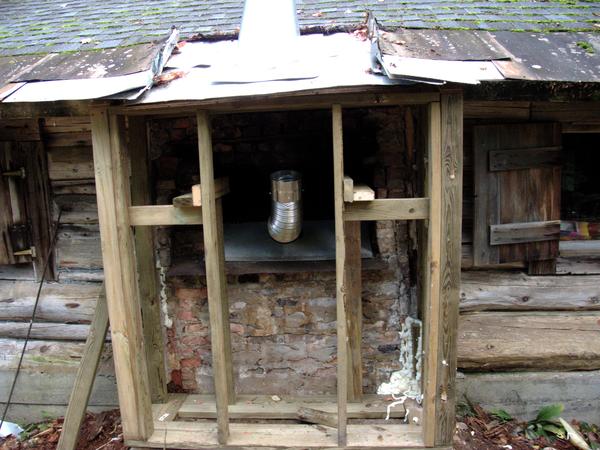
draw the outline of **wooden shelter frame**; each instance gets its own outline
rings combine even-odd
[[[389,91],[377,94],[352,92],[263,99],[124,106],[92,105],[91,114],[93,151],[107,301],[124,437],[128,445],[149,448],[357,448],[450,448],[454,431],[456,348],[460,270],[462,171],[462,93],[458,91]],[[329,410],[337,420],[337,429],[298,424],[244,423],[238,419],[292,419],[300,400],[288,400],[276,403],[235,395],[233,378],[224,257],[221,202],[215,193],[210,128],[210,113],[332,108],[334,200],[336,243],[337,337],[337,397],[310,398],[318,409]],[[426,234],[420,274],[423,321],[423,425],[348,423],[348,418],[365,418],[366,397],[362,393],[360,350],[361,335],[360,284],[360,220],[421,220]],[[150,226],[203,224],[215,392],[215,397],[166,393],[161,323],[152,254],[153,242]],[[424,105],[427,111],[427,148],[423,198],[379,199],[366,202],[344,201],[343,108],[384,105]],[[196,113],[203,207],[178,208],[170,205],[149,205],[145,116],[189,114]],[[215,421],[183,421],[188,417],[198,417]]]

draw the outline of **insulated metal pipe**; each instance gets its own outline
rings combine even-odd
[[[268,221],[268,231],[272,239],[281,243],[288,243],[297,239],[301,233],[302,223],[301,182],[301,173],[291,170],[281,170],[271,173],[271,214]]]

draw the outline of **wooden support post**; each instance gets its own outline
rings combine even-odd
[[[88,404],[107,333],[109,323],[104,286],[98,298],[94,315],[89,331],[84,350],[66,412],[59,441],[56,450],[75,450],[81,425],[83,421]]]
[[[200,169],[200,180],[202,187],[202,214],[206,273],[211,335],[211,342],[218,428],[218,439],[220,444],[226,445],[229,434],[228,404],[233,401],[232,394],[233,390],[232,381],[231,367],[231,357],[230,334],[228,319],[229,308],[226,287],[226,279],[222,260],[223,250],[222,228],[219,224],[221,217],[216,203],[213,164],[213,153],[209,118],[206,112],[201,111],[196,114],[197,120]]]
[[[347,264],[343,214],[344,210],[344,195],[343,131],[342,110],[340,105],[333,105],[332,110],[334,193],[335,233],[336,237],[336,299],[337,335],[337,381],[338,411],[338,444],[341,448],[347,445],[347,408],[348,386],[348,339],[346,309],[347,301],[346,268]]]
[[[151,397],[153,404],[165,401],[167,396],[163,330],[161,319],[160,303],[154,251],[154,229],[150,227],[138,227],[135,231],[135,242],[140,298],[142,311],[143,329]],[[150,188],[149,169],[147,150],[147,135],[146,122],[143,117],[132,117],[128,119],[129,131],[129,144],[131,160],[136,162],[131,166],[131,193],[132,205],[150,205],[152,201]]]
[[[105,107],[92,108],[91,117],[93,151],[97,196],[99,224],[102,248],[106,295],[110,321],[113,351],[124,437],[133,440],[147,440],[153,432],[153,427],[148,375],[143,338],[141,313],[135,261],[133,235],[129,220],[130,193],[129,176],[129,160],[124,138],[124,117],[109,115]]]
[[[443,93],[439,105],[435,102],[429,106],[429,156],[428,185],[431,205],[428,242],[430,259],[428,278],[428,296],[425,308],[425,373],[424,438],[426,446],[451,445],[454,432],[456,397],[455,386],[459,300],[461,246],[462,180],[462,93]]]
[[[424,365],[423,390],[424,420],[423,424],[425,445],[430,447],[435,445],[436,421],[436,402],[438,381],[437,376],[438,343],[440,301],[439,297],[440,273],[440,241],[442,236],[440,203],[441,195],[441,139],[440,102],[433,102],[428,107],[427,121],[428,129],[424,195],[430,198],[429,211],[429,219],[426,224],[426,245],[419,247],[424,254],[420,255],[422,260],[421,273],[422,278],[421,289],[423,308],[423,331]]]
[[[361,223],[357,221],[344,222],[346,264],[344,270],[344,278],[347,284],[347,320],[348,344],[349,348],[348,355],[348,402],[360,402],[362,398],[362,356],[361,352],[362,338],[362,294],[361,271]]]

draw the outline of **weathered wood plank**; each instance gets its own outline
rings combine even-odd
[[[581,313],[540,313],[511,313],[492,312],[464,315],[460,317],[458,354],[459,366],[462,370],[486,371],[497,370],[587,370],[600,369],[600,314],[591,312]]]
[[[342,109],[340,105],[332,105],[333,162],[334,204],[336,247],[336,311],[337,333],[337,407],[338,423],[337,444],[342,447],[347,445],[347,411],[348,389],[348,356],[349,352],[348,341],[347,305],[348,301],[347,281],[345,277],[347,273],[346,268],[348,263],[346,252],[346,241],[344,225],[344,175],[343,128]]]
[[[85,341],[88,335],[90,326],[86,324],[45,323],[43,322],[33,323],[31,331],[30,339],[37,340],[47,340]],[[24,339],[27,335],[29,327],[29,322],[18,322],[0,321],[0,338]]]
[[[567,311],[600,310],[600,276],[557,276],[531,277],[521,272],[477,271],[462,272],[461,284],[460,305],[461,311],[489,311],[562,310]]]
[[[348,348],[348,401],[356,402],[361,400],[363,391],[362,386],[363,377],[362,372],[362,293],[361,234],[361,222],[344,222],[344,228],[346,251],[346,258],[345,275],[347,294]]]
[[[559,257],[557,260],[557,266],[556,273],[562,275],[568,274],[579,275],[600,275],[600,258],[596,257]]]
[[[236,403],[230,405],[230,418],[235,419],[295,419],[299,407],[313,408],[332,414],[337,414],[336,397],[331,395],[313,396],[281,396],[279,401],[273,401],[270,395],[239,395]],[[367,419],[378,419],[385,418],[388,402],[384,397],[371,394],[366,394],[360,402],[348,403],[348,418]],[[214,395],[189,395],[179,410],[180,417],[187,418],[201,418],[212,419],[216,418]],[[405,409],[401,404],[391,409],[391,417],[398,418],[404,417]]]
[[[560,237],[560,220],[554,220],[552,221],[541,221],[518,223],[511,223],[492,225],[490,227],[490,245],[497,245],[514,244],[526,242],[536,242],[552,240],[558,240]]]
[[[101,356],[109,324],[108,312],[103,288],[97,303],[93,321],[89,328],[89,333],[86,340],[86,344],[70,398],[58,444],[56,450],[71,450],[75,449],[80,429],[89,401]]]
[[[439,345],[436,363],[438,372],[438,392],[436,417],[437,421],[435,445],[451,445],[455,429],[456,396],[455,381],[457,362],[457,330],[459,307],[459,295],[461,267],[461,228],[462,210],[463,110],[462,93],[444,93],[441,97],[440,105],[441,117],[441,229],[443,233],[440,252],[440,294]]]
[[[154,247],[154,229],[147,227],[140,227],[135,230],[135,248],[139,288],[143,322],[142,326],[143,330],[151,398],[152,402],[164,401],[167,394],[163,328],[161,318],[160,304]],[[129,142],[132,161],[136,161],[131,167],[131,201],[133,205],[146,205],[151,203],[152,199],[149,170],[147,134],[146,119],[138,117],[133,117],[128,120],[129,130]]]
[[[423,429],[425,446],[434,446],[436,441],[437,413],[439,375],[437,365],[438,364],[440,323],[440,259],[442,232],[441,189],[442,168],[441,151],[441,114],[439,101],[428,105],[427,118],[428,127],[426,139],[427,143],[427,156],[424,155],[425,163],[425,178],[424,193],[430,198],[429,209],[429,220],[425,222],[426,244],[419,247],[422,252],[420,267],[422,271],[421,288],[423,319],[423,347],[429,349],[425,354],[423,365],[423,406],[424,418]]]
[[[297,419],[303,422],[323,425],[328,427],[337,428],[337,418],[335,414],[312,408],[300,407],[297,411]]]
[[[335,440],[335,430],[326,429],[318,425],[284,424],[256,424],[232,423],[230,443],[223,448],[247,449],[259,447],[272,449],[284,447],[289,449],[339,447]],[[172,422],[162,423],[156,422],[157,430],[148,441],[138,441],[126,440],[127,445],[157,448],[176,448],[183,449],[214,448],[219,445],[215,437],[216,426],[212,423],[190,422]],[[379,424],[375,425],[363,424],[353,424],[348,426],[348,447],[380,447],[398,450],[423,446],[420,427],[401,424]]]
[[[40,141],[41,137],[40,135],[39,120],[37,119],[13,119],[9,120],[0,120],[0,141]]]
[[[600,241],[596,240],[584,240],[582,241],[561,241],[559,244],[560,255],[564,257],[586,258],[590,258],[594,257],[600,259]]]
[[[526,101],[464,101],[464,119],[515,119],[528,120],[530,115],[530,102]]]
[[[347,89],[336,87],[334,93],[321,90],[317,96],[310,92],[286,93],[271,95],[269,99],[263,99],[259,102],[246,97],[234,98],[212,99],[204,101],[192,101],[170,102],[167,106],[160,104],[145,104],[122,106],[116,106],[110,109],[115,112],[129,115],[168,114],[188,115],[198,110],[199,108],[216,112],[230,112],[235,113],[286,110],[302,110],[328,107],[333,104],[341,104],[345,107],[357,107],[395,105],[409,105],[426,104],[430,102],[439,100],[439,94],[435,92],[389,92],[389,87],[384,91],[380,87],[368,88],[363,86],[358,89],[352,87]],[[365,92],[368,90],[377,92]]]
[[[94,173],[93,151],[91,146],[79,146],[75,147],[57,147],[48,150],[48,171],[50,180],[71,180],[94,179]]]
[[[100,293],[100,283],[67,284],[51,283],[46,283],[42,290],[36,313],[36,318],[41,321],[66,322],[90,322],[93,316],[97,299]],[[1,280],[0,285],[0,320],[8,321],[25,320],[29,319],[32,314],[38,287],[37,283],[30,281],[23,281]]]
[[[343,215],[343,221],[366,221],[389,220],[406,220],[427,219],[429,212],[429,198],[404,198],[402,199],[379,199],[371,201],[354,202],[346,205]]]
[[[201,208],[179,208],[172,205],[153,205],[149,206],[133,206],[129,207],[129,219],[132,226],[141,226],[194,225],[198,225],[203,223],[202,216],[202,212]]]
[[[73,116],[59,117],[53,116],[55,117],[44,117],[42,125],[42,129],[44,133],[53,134],[51,133],[86,132],[91,132],[91,124],[89,116]]]
[[[570,372],[519,372],[497,373],[459,373],[457,379],[457,386],[460,397],[465,397],[475,403],[481,404],[486,410],[503,409],[521,420],[529,420],[534,419],[541,408],[551,404],[562,403],[565,407],[562,416],[567,420],[575,419],[592,423],[600,423],[600,411],[597,400],[600,389],[600,371]]]
[[[561,146],[551,146],[549,147],[535,147],[512,149],[505,149],[493,150],[489,152],[489,171],[495,171],[516,170],[559,165],[561,160]]]
[[[200,166],[200,179],[202,187],[202,214],[207,287],[208,295],[214,380],[217,408],[218,442],[223,445],[227,444],[229,433],[228,405],[230,401],[230,394],[233,388],[227,385],[231,378],[227,373],[228,366],[227,358],[230,358],[231,349],[226,347],[230,340],[229,335],[230,331],[228,322],[222,310],[229,307],[226,289],[226,280],[223,264],[220,257],[221,251],[222,239],[219,235],[219,220],[216,203],[215,193],[213,159],[213,151],[209,118],[206,112],[196,113],[198,132],[198,142]]]
[[[103,253],[106,293],[110,322],[124,436],[129,439],[146,439],[152,434],[153,428],[148,376],[143,338],[141,312],[135,262],[133,237],[129,219],[130,194],[128,156],[125,145],[124,122],[119,116],[109,116],[107,109],[98,108],[91,111],[94,162],[98,202],[98,211]]]

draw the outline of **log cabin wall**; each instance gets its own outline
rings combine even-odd
[[[554,401],[564,401],[568,414],[598,423],[597,393],[600,388],[600,362],[598,321],[600,281],[599,275],[530,277],[519,270],[471,270],[470,239],[472,216],[472,171],[469,142],[473,123],[526,121],[542,119],[556,120],[572,130],[593,126],[590,117],[597,117],[598,104],[571,105],[535,104],[528,102],[465,102],[465,166],[463,262],[459,340],[459,392],[490,407],[499,407],[530,416],[539,407]],[[85,117],[46,117],[42,124],[43,141],[46,148],[52,200],[64,210],[56,255],[57,282],[44,287],[38,317],[43,324],[36,327],[10,412],[13,418],[39,418],[64,411],[102,279],[89,119]],[[241,273],[228,276],[234,346],[245,350],[234,354],[240,385],[247,391],[269,390],[311,392],[333,391],[335,380],[335,343],[334,308],[335,282],[333,272],[304,270],[293,273]],[[377,223],[376,246],[385,265],[364,273],[365,354],[366,391],[375,389],[397,367],[398,331],[403,315],[415,314],[412,229],[405,224]],[[167,229],[157,230],[157,258],[162,268],[169,379],[172,389],[194,392],[210,389],[210,367],[205,286],[199,273],[166,275],[172,263],[174,244],[179,249],[192,245]],[[404,109],[368,111],[362,118],[375,124],[380,160],[386,162],[372,175],[378,196],[413,196],[414,180],[411,157],[417,113]],[[5,356],[0,364],[0,387],[5,400],[23,341],[24,325],[32,309],[36,287],[32,280],[0,280],[0,342]],[[173,170],[179,162],[175,149],[195,134],[195,125],[189,118],[155,121],[150,125],[153,147],[157,202],[167,202],[186,187],[177,187]],[[110,345],[106,347],[91,401],[94,408],[108,408],[117,404]],[[233,126],[234,133],[257,133],[245,125],[224,117],[222,127]],[[227,153],[229,148],[216,146],[215,151]],[[387,314],[393,307],[398,314]]]

